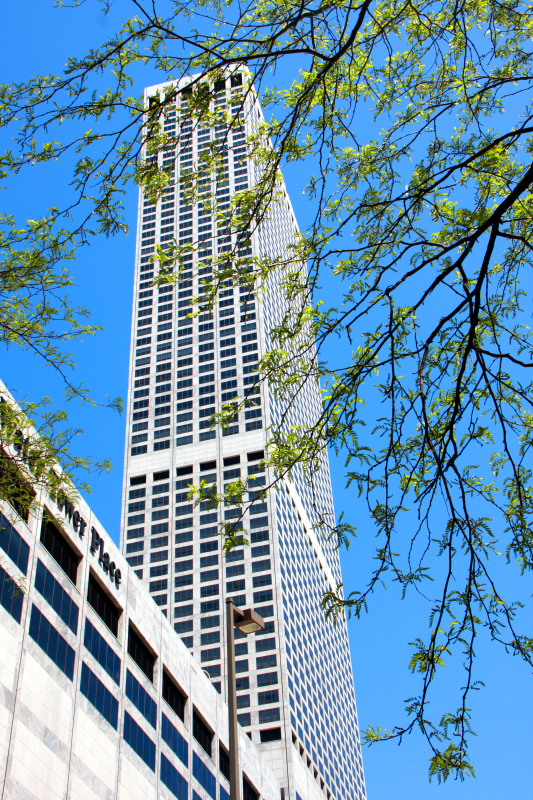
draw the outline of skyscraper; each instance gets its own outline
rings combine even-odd
[[[252,606],[267,620],[264,633],[236,642],[239,721],[266,756],[285,790],[285,800],[353,800],[366,797],[348,635],[344,620],[335,626],[325,621],[320,601],[325,591],[336,588],[341,581],[339,553],[319,521],[334,518],[330,474],[326,456],[311,485],[301,470],[279,483],[277,490],[261,494],[273,477],[263,463],[271,424],[283,419],[290,425],[312,421],[321,411],[318,383],[309,378],[287,413],[286,402],[258,380],[258,361],[269,346],[270,333],[288,306],[275,275],[255,297],[248,286],[222,283],[215,308],[201,312],[192,299],[204,295],[217,255],[277,257],[288,251],[299,229],[283,182],[278,187],[278,199],[257,229],[238,242],[226,222],[233,196],[255,184],[260,169],[248,156],[248,137],[258,132],[263,116],[257,97],[242,72],[234,72],[210,86],[211,111],[220,120],[195,120],[188,112],[192,78],[148,88],[144,96],[148,106],[164,93],[173,97],[161,120],[163,131],[176,140],[155,157],[172,177],[157,204],[140,194],[123,513],[122,548],[130,564],[221,693],[225,693],[224,634],[223,617],[226,597],[232,597],[238,606]],[[206,499],[195,505],[189,497],[189,486],[202,483],[219,492],[236,479],[249,483],[251,505],[241,521],[251,543],[223,555],[219,525],[240,519],[241,508],[229,505],[217,509]],[[153,286],[157,273],[156,246],[173,247],[175,242],[182,250],[178,282]],[[246,397],[245,406],[224,429],[212,426],[211,417],[236,396]],[[202,164],[202,155],[219,150],[219,170],[200,172],[194,197],[187,187],[188,176]]]

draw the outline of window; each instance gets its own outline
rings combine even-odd
[[[212,615],[214,616],[205,617],[201,619],[200,624],[201,629],[206,629],[220,626],[220,615]]]
[[[263,586],[270,586],[272,583],[272,575],[268,574],[257,576],[253,578],[253,585],[254,589]],[[272,600],[272,597],[268,598]]]
[[[216,798],[216,779],[212,772],[203,762],[197,753],[193,753],[193,775],[213,800]]]
[[[206,646],[212,644],[216,644],[220,642],[220,631],[211,631],[201,635],[201,646]]]
[[[278,708],[266,709],[259,711],[259,724],[267,723],[270,722],[279,721],[280,717],[280,711],[279,706]]]
[[[174,594],[174,599],[175,603],[180,603],[187,602],[193,599],[193,589],[183,589],[185,590],[176,591]]]
[[[91,572],[89,576],[87,599],[91,606],[113,634],[118,637],[118,626],[120,617],[123,610],[117,607],[109,595],[95,578]]]
[[[220,600],[216,599],[201,602],[201,614],[214,612],[219,610],[219,601]]]
[[[0,566],[0,603],[9,614],[20,624],[23,605],[23,599],[24,595],[22,591],[8,573]]]
[[[180,586],[185,586],[193,584],[193,578],[192,574],[185,574],[176,576],[175,577],[174,585],[177,587]]]
[[[228,593],[243,591],[245,590],[245,579],[239,579],[241,580],[228,581],[226,585],[226,589]]]
[[[168,587],[168,579],[160,579],[158,580],[154,580],[150,582],[149,586],[149,590],[151,593],[165,591]]]
[[[155,772],[155,744],[152,740],[126,711],[124,714],[124,730],[123,735],[125,740],[147,765],[151,770]]]
[[[258,704],[262,705],[274,703],[279,703],[279,692],[276,688],[272,690],[270,690],[258,693]]]
[[[29,554],[29,546],[25,541],[18,533],[6,517],[0,513],[0,546],[23,574],[27,573]]]
[[[256,792],[254,788],[250,782],[244,774],[242,777],[242,800],[259,800],[259,792]]]
[[[82,668],[80,684],[80,691],[110,724],[116,729],[118,728],[118,701],[113,695],[90,669],[85,662],[82,662]]]
[[[45,508],[45,517],[42,523],[40,541],[63,570],[69,579],[75,584],[77,579],[77,572],[81,557],[70,545],[57,527],[51,521],[46,519],[47,512]]]
[[[157,707],[155,702],[129,670],[128,669],[126,681],[126,695],[154,728],[156,728],[157,720]]]
[[[269,729],[264,729],[260,731],[260,739],[261,743],[281,740],[281,728],[271,728]]]
[[[230,776],[230,766],[229,755],[223,747],[222,745],[219,745],[219,765],[220,771],[229,782]]]
[[[272,601],[273,597],[272,589],[267,589],[263,590],[254,592],[253,598],[254,600],[254,604]]]
[[[256,666],[258,670],[276,667],[277,663],[276,653],[271,655],[257,657],[256,662]],[[256,643],[257,646],[257,640]]]
[[[35,588],[54,610],[70,629],[75,634],[77,634],[79,609],[77,605],[41,561],[39,560],[37,566],[35,581]]]
[[[163,698],[178,717],[184,721],[185,713],[186,696],[170,676],[168,672],[164,669],[163,674],[163,683],[162,694]]]
[[[237,565],[230,566],[226,568],[226,578],[234,577],[239,575],[243,575],[245,570],[244,564],[235,564]]]
[[[257,572],[265,570],[271,570],[271,563],[270,559],[260,561],[252,562],[252,572]]]
[[[162,752],[161,757],[160,777],[163,784],[180,800],[188,800],[188,783],[185,779],[165,756]]]
[[[219,570],[209,570],[200,573],[200,582],[206,582],[210,581],[219,580]],[[192,563],[191,561],[188,569],[192,569]],[[177,572],[178,567],[178,564],[174,565]]]
[[[198,742],[209,756],[212,757],[212,745],[214,734],[206,724],[194,708],[193,715],[193,736]]]
[[[179,732],[176,727],[172,724],[165,714],[162,714],[161,729],[161,734],[163,739],[170,748],[187,767],[188,765],[188,742]]]
[[[174,623],[174,627],[175,631],[179,634],[190,632],[193,630],[193,620],[184,620],[186,621],[178,622]]]
[[[139,634],[135,631],[130,622],[128,634],[128,653],[151,682],[153,682],[154,668],[156,657],[143,640]]]
[[[216,647],[201,651],[201,660],[202,662],[218,660],[220,659],[220,648]]]
[[[33,605],[30,620],[29,635],[71,681],[74,673],[75,651],[59,633],[43,614],[39,610],[37,606]]]
[[[261,686],[266,686],[278,683],[278,672],[269,672],[267,673],[263,673],[257,676],[257,682],[258,686],[263,687]]]
[[[88,619],[86,618],[84,636],[84,644],[87,649],[96,660],[106,671],[117,684],[120,684],[120,676],[121,662],[119,657]]]

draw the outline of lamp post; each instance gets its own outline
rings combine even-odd
[[[236,671],[234,637],[234,627],[238,628],[246,634],[266,629],[262,617],[252,609],[242,610],[235,606],[232,598],[228,598],[226,602],[227,656],[227,679],[229,722],[229,749],[230,771],[230,800],[241,800],[241,791],[239,745],[237,714],[236,683]]]

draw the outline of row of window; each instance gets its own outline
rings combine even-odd
[[[75,651],[34,603],[30,619],[29,635],[68,678],[73,681],[75,658]],[[118,729],[119,702],[83,660],[80,681],[80,691],[113,727]],[[124,716],[124,738],[151,769],[155,771],[155,743],[126,710]],[[126,695],[155,730],[157,726],[157,705],[133,674],[128,669],[126,681]],[[85,644],[90,652],[118,684],[120,676],[120,665],[110,658],[106,643],[87,619]],[[166,715],[162,714],[161,734],[163,739],[183,763],[188,767],[188,743]],[[163,698],[183,720],[185,699],[165,670],[163,680]],[[194,709],[193,716],[193,736],[212,759],[214,734]],[[195,753],[198,763],[192,772],[207,791],[206,781],[212,773]],[[223,762],[220,770],[225,772]]]

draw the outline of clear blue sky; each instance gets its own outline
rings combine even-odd
[[[476,694],[474,709],[474,728],[479,734],[471,750],[478,777],[462,784],[452,781],[442,786],[427,781],[427,753],[415,733],[399,747],[393,743],[364,750],[369,800],[412,800],[416,798],[431,800],[485,800],[489,797],[509,797],[519,800],[533,799],[531,764],[533,748],[533,705],[530,673],[523,664],[495,648],[479,648],[480,675],[487,685]],[[134,239],[132,235],[111,240],[101,239],[83,252],[73,267],[76,276],[75,299],[92,310],[94,323],[104,326],[103,333],[76,346],[77,378],[92,387],[95,398],[126,396],[133,275]],[[418,620],[427,616],[427,608],[421,600],[401,602],[396,589],[389,588],[378,597],[369,615],[351,625],[352,647],[361,725],[391,726],[402,717],[403,700],[416,690],[407,668],[409,649],[406,643],[414,638]],[[59,72],[69,55],[79,55],[112,33],[122,14],[133,13],[129,0],[117,0],[109,17],[103,17],[95,0],[78,9],[54,9],[51,0],[27,0],[22,4],[4,5],[0,33],[1,80],[5,82],[23,80],[35,73]],[[86,432],[74,444],[78,451],[97,459],[110,456],[116,466],[110,475],[92,476],[92,507],[118,542],[124,437],[124,419],[108,409],[71,404],[71,421]],[[48,394],[60,402],[62,387],[55,374],[31,357],[14,349],[0,352],[0,375],[19,398],[34,399]],[[35,168],[6,190],[0,191],[0,207],[25,219],[35,217],[52,203],[66,173],[60,165],[50,178],[42,168]],[[346,589],[354,585],[359,574],[371,565],[371,527],[365,523],[364,509],[344,486],[343,465],[332,459],[337,512],[344,511],[348,520],[358,521],[360,536],[343,558]],[[302,199],[298,176],[288,172],[287,183],[301,226],[305,226],[309,202]],[[133,186],[126,199],[128,219],[133,228],[138,194]],[[151,72],[139,76],[138,92],[162,78]]]

